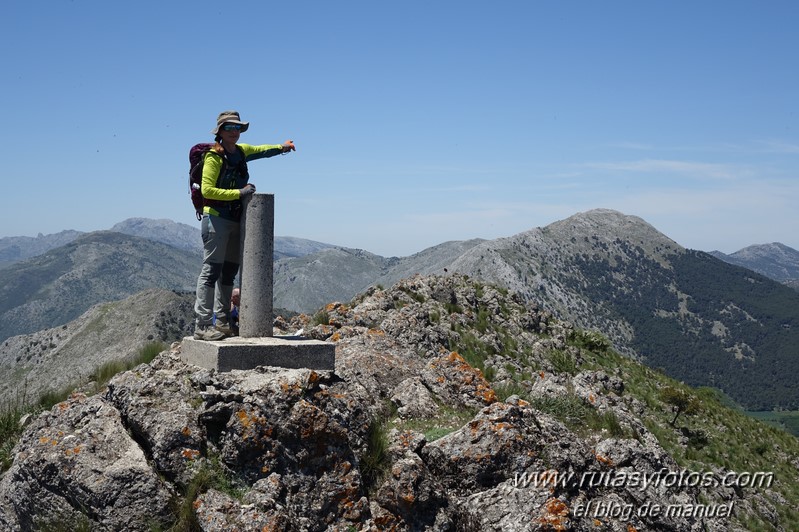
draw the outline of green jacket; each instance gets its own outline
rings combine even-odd
[[[239,189],[248,183],[249,176],[246,171],[242,172],[236,167],[226,168],[225,175],[221,175],[223,164],[223,156],[212,150],[205,154],[202,175],[201,190],[205,203],[203,213],[238,220],[237,212],[241,206]],[[237,144],[245,158],[245,162],[273,156],[282,153],[282,145],[259,145]]]

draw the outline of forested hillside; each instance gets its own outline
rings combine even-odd
[[[744,268],[721,263],[706,253],[691,250],[670,256],[670,269],[647,257],[643,250],[627,249],[636,259],[613,262],[592,259],[584,255],[574,257],[574,265],[595,281],[579,287],[590,298],[607,301],[622,319],[631,324],[635,332],[630,344],[649,366],[663,368],[671,375],[693,385],[710,385],[720,389],[751,410],[770,409],[777,405],[789,409],[799,408],[799,399],[795,379],[799,365],[796,349],[799,344],[799,294],[787,287]],[[623,284],[614,281],[619,278],[637,279],[635,283]]]

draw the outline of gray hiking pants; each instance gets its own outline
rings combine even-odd
[[[201,233],[204,245],[204,258],[197,284],[195,310],[198,327],[213,324],[214,313],[219,320],[227,321],[231,306],[231,298],[235,276],[238,274],[241,248],[240,237],[240,223],[221,218],[217,216],[204,215],[201,224]]]

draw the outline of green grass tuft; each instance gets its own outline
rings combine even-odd
[[[549,359],[556,373],[565,373],[571,375],[577,374],[577,367],[575,359],[571,354],[564,350],[554,349],[549,353]]]
[[[386,420],[381,419],[377,419],[372,422],[369,428],[366,452],[360,460],[360,471],[367,491],[370,491],[377,486],[385,474],[390,464],[388,452],[388,433]]]

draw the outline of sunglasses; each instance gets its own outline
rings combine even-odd
[[[238,124],[224,124],[221,128],[225,131],[238,131],[242,129],[242,125]]]

